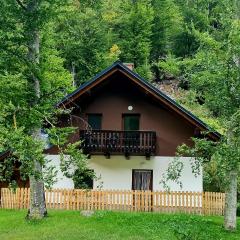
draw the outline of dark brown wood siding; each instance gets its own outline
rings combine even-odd
[[[182,117],[171,111],[165,106],[149,96],[148,93],[139,88],[130,81],[124,76],[119,74],[114,75],[102,84],[98,85],[81,97],[81,99],[76,100],[74,105],[76,108],[73,113],[76,117],[73,117],[72,124],[82,129],[87,128],[83,120],[87,121],[87,114],[94,113],[102,114],[102,130],[123,130],[122,114],[140,114],[140,130],[147,130],[156,131],[157,137],[157,148],[156,155],[161,156],[174,156],[176,151],[177,146],[183,143],[192,144],[191,138],[194,134],[195,127],[188,122]],[[129,105],[133,106],[133,110],[129,112],[128,107]],[[77,134],[72,139],[78,138]]]

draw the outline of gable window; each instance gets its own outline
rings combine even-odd
[[[123,114],[123,127],[125,131],[134,130],[139,130],[140,124],[140,114]]]
[[[93,130],[100,130],[102,127],[102,114],[88,114],[88,123]]]

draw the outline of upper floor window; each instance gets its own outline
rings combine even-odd
[[[139,130],[140,124],[140,114],[123,114],[123,126],[124,130],[128,131],[129,130]]]
[[[88,114],[88,123],[93,130],[98,130],[102,128],[102,114]]]

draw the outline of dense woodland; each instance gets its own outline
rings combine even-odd
[[[47,121],[53,128],[49,132],[53,143],[62,145],[71,129],[59,130],[54,125],[55,117],[58,113],[52,106],[61,98],[78,86],[90,79],[97,73],[117,60],[134,63],[135,71],[153,83],[160,85],[167,79],[174,79],[178,88],[173,97],[204,120],[223,135],[222,140],[218,143],[212,143],[203,139],[195,139],[196,146],[193,150],[184,146],[180,147],[179,154],[186,152],[197,157],[201,163],[212,161],[205,166],[205,189],[213,191],[227,191],[230,211],[226,215],[226,228],[235,228],[233,215],[236,204],[237,179],[240,160],[240,46],[240,8],[238,0],[95,0],[4,0],[0,4],[0,151],[11,149],[21,162],[21,172],[23,176],[32,176],[32,187],[39,187],[39,182],[44,179],[41,169],[45,161],[42,152],[44,147],[39,138],[39,132]],[[10,179],[13,159],[0,165],[0,180]],[[85,159],[80,153],[76,153],[73,145],[67,150],[73,154],[73,159]],[[169,171],[167,178],[171,179],[178,175]],[[84,163],[73,160],[75,165],[82,167]],[[48,176],[53,172],[49,169]],[[170,170],[175,168],[171,165]],[[196,171],[198,164],[194,167]]]

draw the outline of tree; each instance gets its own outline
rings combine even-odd
[[[59,50],[61,50],[62,56],[66,59],[65,66],[73,73],[75,80],[77,86],[83,83],[90,79],[96,74],[104,68],[107,67],[107,61],[106,57],[111,46],[109,45],[106,27],[104,20],[101,13],[100,1],[91,7],[91,3],[83,1],[82,5],[71,4],[69,8],[65,13],[60,15],[57,22],[55,22],[56,26],[56,33],[57,35],[56,40]]]
[[[65,89],[71,90],[71,76],[63,67],[63,62],[55,46],[51,42],[51,23],[50,19],[54,17],[57,12],[55,7],[64,2],[55,0],[51,1],[30,0],[22,2],[18,1],[5,1],[1,9],[1,15],[0,20],[4,23],[1,27],[1,37],[0,42],[1,56],[0,86],[1,84],[0,101],[1,110],[0,117],[0,125],[1,133],[0,150],[9,150],[11,154],[0,167],[1,176],[1,180],[10,180],[16,159],[21,163],[20,171],[23,178],[29,177],[30,181],[30,207],[28,215],[29,219],[41,219],[47,214],[44,193],[44,181],[46,176],[49,180],[54,174],[53,168],[48,168],[44,153],[44,142],[42,138],[42,130],[46,123],[52,126],[48,131],[51,142],[59,146],[62,159],[62,171],[68,176],[67,166],[73,166],[73,168],[86,169],[85,161],[86,157],[81,151],[76,150],[79,146],[78,142],[63,149],[62,147],[66,142],[68,136],[75,130],[72,128],[57,128],[57,114],[61,114],[61,111],[54,108],[54,104],[66,94]],[[70,156],[66,158],[63,154],[67,154]]]
[[[185,72],[190,80],[190,84],[191,88],[196,90],[198,94],[198,98],[203,99],[205,105],[212,113],[212,115],[218,119],[222,126],[223,134],[221,141],[217,142],[210,142],[207,138],[199,139],[194,139],[195,144],[194,148],[189,148],[184,145],[179,149],[180,153],[188,156],[195,157],[196,161],[194,159],[193,166],[194,172],[198,172],[199,166],[211,158],[214,158],[221,172],[225,177],[225,181],[226,199],[224,224],[226,229],[233,231],[236,227],[237,187],[238,172],[240,165],[240,83],[239,63],[240,47],[240,39],[239,35],[240,29],[240,24],[238,12],[237,2],[233,2],[232,7],[224,11],[225,17],[221,22],[221,27],[218,31],[211,34],[208,32],[203,33],[196,30],[194,32],[195,36],[199,41],[200,47],[193,59],[184,59],[185,68]],[[178,161],[170,166],[166,179],[176,179],[180,176],[174,172],[180,168],[174,167],[179,165]]]
[[[179,8],[174,2],[173,0],[156,0],[152,1],[154,13],[154,17],[153,24],[151,40],[152,45],[151,54],[151,61],[157,61],[162,58],[166,55],[170,53],[175,53],[175,50],[179,48],[178,37],[181,32],[183,32],[183,18]]]
[[[129,62],[134,63],[135,70],[144,77],[149,78],[149,60],[151,48],[152,23],[153,19],[153,11],[150,0],[145,0],[133,1],[126,0],[122,2],[121,10],[121,14],[119,15],[119,19],[115,26],[113,30],[117,32],[116,44],[119,46],[121,53],[119,57],[124,62]]]
[[[194,34],[193,27],[200,31],[207,31],[211,32],[215,30],[219,25],[219,21],[221,18],[221,12],[219,12],[219,9],[223,9],[227,6],[223,6],[222,2],[225,0],[221,1],[202,0],[194,1],[196,0],[184,1],[176,1],[176,4],[179,8],[182,15],[184,24],[182,29],[179,33],[177,37],[176,47],[174,50],[174,54],[179,57],[187,57],[195,54],[199,46],[198,40]]]

